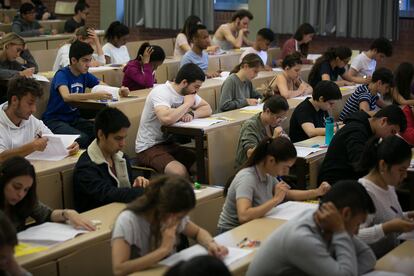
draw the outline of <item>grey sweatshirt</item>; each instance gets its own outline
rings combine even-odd
[[[12,32],[13,32],[23,37],[32,37],[42,35],[39,31],[40,28],[42,28],[38,21],[30,22],[26,21],[22,18],[19,16],[13,20],[12,27]]]
[[[22,64],[15,60],[14,61],[4,60],[0,60],[0,79],[2,80],[6,80],[11,78],[17,74],[21,71],[25,70],[27,68],[35,67],[35,73],[39,72],[38,71],[38,66],[34,58],[28,49],[22,51],[20,55],[21,58],[26,61],[26,64]]]

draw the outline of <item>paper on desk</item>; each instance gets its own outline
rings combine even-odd
[[[67,149],[80,135],[50,134],[46,134],[41,137],[46,137],[48,140],[46,148],[43,152],[36,151],[26,156],[27,159],[32,160],[39,160],[58,161],[63,159],[67,156],[69,152]]]
[[[308,60],[311,60],[315,62],[318,58],[322,56],[321,54],[308,54],[307,57]]]
[[[45,82],[50,82],[45,76],[38,74],[33,74],[32,76],[35,80]]]
[[[247,111],[263,111],[263,106],[264,104],[262,103],[260,104],[259,104],[252,106],[248,105],[250,106],[246,106],[240,109],[240,110]]]
[[[340,87],[340,90],[343,91],[356,89],[358,86],[359,85],[353,85],[349,86],[344,86]]]
[[[304,96],[300,96],[292,98],[294,99],[301,100],[305,100],[307,98],[311,97],[311,95],[306,95]]]
[[[174,254],[163,260],[159,264],[167,266],[172,266],[181,261],[186,261],[194,257],[208,254],[207,250],[202,246],[197,244],[179,252]],[[228,247],[229,252],[227,256],[223,258],[223,262],[228,266],[237,261],[250,254],[253,251],[249,249],[241,249],[233,247]]]
[[[15,257],[18,257],[22,256],[36,253],[47,250],[50,247],[37,245],[31,245],[33,244],[19,242],[19,244],[15,246],[15,254],[14,252]]]
[[[307,210],[312,210],[312,209],[316,210],[318,208],[318,204],[304,202],[292,201],[288,201],[277,206],[270,210],[266,215],[266,217],[271,218],[278,219],[289,220],[298,216]]]
[[[371,272],[361,275],[364,276],[406,276],[406,274],[396,272],[382,271],[371,271]]]
[[[307,156],[313,153],[323,150],[324,149],[319,148],[303,147],[299,146],[295,146],[297,153],[297,157],[302,157],[302,158]]]
[[[397,239],[404,240],[414,240],[414,231],[410,231],[410,232],[403,233],[397,237],[399,238]]]
[[[76,229],[71,225],[66,224],[62,223],[57,223],[47,222],[40,225],[28,228],[27,230],[22,231],[17,234],[19,241],[33,242],[40,241],[45,241],[62,242],[73,238],[80,234],[89,232],[86,230],[82,230]]]
[[[279,67],[275,67],[277,68],[272,68],[273,71],[278,72],[283,72],[283,69]]]
[[[227,78],[230,74],[230,72],[228,71],[224,71],[220,73],[220,77],[216,77],[212,79],[220,80],[224,80],[223,81],[227,79]]]
[[[115,70],[119,69],[119,67],[107,66],[99,66],[97,67],[89,67],[88,71],[91,73],[103,72],[106,71],[111,70]]]
[[[174,124],[172,125],[175,126],[181,127],[198,128],[202,128],[210,126],[224,121],[225,120],[220,119],[216,119],[212,117],[207,117],[209,118],[201,118],[193,119],[192,121],[188,122],[183,122],[181,121]]]

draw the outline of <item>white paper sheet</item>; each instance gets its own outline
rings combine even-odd
[[[277,68],[272,68],[273,71],[278,72],[283,72],[283,69],[279,67],[275,67]]]
[[[304,95],[306,96],[301,96],[295,97],[292,99],[305,100],[307,98],[311,97],[311,95]]]
[[[322,56],[321,54],[308,54],[307,57],[308,60],[311,60],[315,62],[318,58]]]
[[[186,261],[194,257],[208,254],[207,250],[203,247],[197,244],[179,252],[174,254],[163,260],[159,264],[167,266],[172,266],[181,261]],[[226,257],[223,258],[223,262],[228,266],[237,261],[250,254],[254,250],[246,249],[241,249],[234,247],[228,247],[229,253]]]
[[[223,81],[227,79],[230,74],[230,72],[228,71],[224,71],[220,73],[220,77],[216,77],[212,79],[220,80],[224,80]]]
[[[89,67],[88,71],[91,73],[104,72],[104,71],[113,70],[118,70],[119,68],[120,67],[104,66],[99,66],[97,67]]]
[[[30,160],[39,160],[58,161],[63,159],[67,156],[69,152],[66,147],[70,146],[80,135],[69,135],[59,134],[61,135],[53,134],[46,134],[41,137],[46,137],[48,140],[46,148],[43,152],[36,151],[25,157]]]
[[[112,94],[112,100],[118,100],[119,98],[119,92],[120,88],[106,85],[97,85],[93,87],[91,91],[92,93],[101,92],[107,92]]]
[[[397,237],[399,238],[397,239],[406,240],[414,240],[414,231],[410,231],[410,232],[403,233]]]
[[[34,74],[32,75],[35,80],[45,82],[50,82],[45,76],[38,74]]]
[[[62,242],[71,239],[75,237],[80,234],[88,232],[87,230],[80,230],[76,229],[71,225],[66,224],[62,223],[57,223],[47,222],[40,225],[28,228],[28,229],[18,233],[18,241],[41,241]]]
[[[297,157],[301,157],[303,158],[311,154],[316,152],[324,150],[321,148],[315,148],[307,147],[295,146],[297,153]]]
[[[216,119],[212,117],[208,117],[210,118],[201,118],[193,119],[192,121],[188,122],[181,122],[181,121],[174,124],[172,125],[175,126],[181,127],[198,128],[202,128],[210,126],[224,121],[225,120],[220,119]]]
[[[318,208],[318,204],[303,202],[292,201],[288,201],[275,207],[269,211],[266,215],[266,217],[271,218],[278,219],[289,220],[298,216],[302,214],[304,211],[309,210],[315,210]]]
[[[263,110],[263,106],[264,104],[262,103],[257,105],[251,106],[246,106],[240,109],[241,110],[245,110],[250,111],[254,110],[254,111],[258,110],[261,111]]]

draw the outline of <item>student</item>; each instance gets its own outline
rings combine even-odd
[[[414,65],[408,62],[402,62],[397,68],[394,74],[394,87],[392,93],[394,98],[399,104],[403,104],[403,111],[407,121],[407,127],[405,131],[401,133],[402,137],[411,145],[414,145],[414,114],[411,106],[414,102],[410,88],[413,82],[414,78]]]
[[[180,68],[174,82],[167,82],[154,88],[149,94],[146,99],[140,122],[135,144],[135,150],[137,154],[138,163],[142,165],[154,168],[158,172],[168,174],[174,174],[184,176],[188,176],[188,170],[196,160],[193,152],[180,147],[176,144],[170,141],[161,131],[161,127],[170,125],[180,121],[187,122],[197,118],[201,118],[210,116],[212,112],[210,105],[197,94],[205,78],[204,72],[195,64],[189,63]]]
[[[243,51],[240,57],[239,62],[241,62],[244,57],[245,56],[250,53],[252,53],[256,54],[262,59],[263,63],[267,66],[266,69],[271,69],[270,67],[266,65],[268,62],[268,55],[267,50],[268,50],[271,43],[275,40],[275,36],[272,30],[267,28],[262,28],[257,32],[256,39],[253,45],[254,46],[249,47]]]
[[[53,67],[53,71],[56,71],[69,65],[70,63],[69,53],[70,49],[72,43],[78,40],[89,44],[93,48],[95,53],[92,54],[92,59],[90,63],[90,67],[97,67],[105,64],[106,62],[103,50],[100,43],[99,39],[94,29],[88,26],[78,28],[75,34],[75,37],[70,39],[64,44],[60,47],[57,53]]]
[[[46,222],[64,222],[68,221],[76,228],[82,228],[91,231],[96,229],[91,222],[85,219],[74,210],[66,209],[57,209],[53,210],[49,207],[45,205],[37,199],[36,190],[36,177],[34,167],[27,160],[22,157],[17,156],[9,159],[2,163],[0,167],[0,186],[1,192],[0,208],[10,219],[19,232],[27,228],[26,221],[29,217],[33,219],[37,225]]]
[[[180,64],[180,68],[185,64],[189,63],[193,63],[200,67],[205,73],[208,78],[218,77],[221,74],[218,72],[213,72],[209,73],[207,72],[208,68],[208,54],[205,50],[207,49],[210,44],[210,39],[208,31],[206,26],[198,24],[190,28],[189,37],[193,44],[191,50],[187,51],[182,58]]]
[[[56,16],[48,10],[47,6],[45,6],[41,0],[31,0],[32,4],[35,6],[36,16],[36,20],[49,20],[56,19]]]
[[[18,75],[30,77],[34,74],[38,72],[38,66],[34,58],[26,47],[25,42],[23,38],[14,33],[7,33],[0,41],[0,48],[2,49],[2,53],[0,55],[0,80],[6,80]],[[25,61],[25,64],[20,63],[17,59],[19,57]]]
[[[378,259],[400,244],[398,237],[402,232],[414,231],[414,212],[403,212],[396,193],[395,188],[403,182],[407,175],[407,169],[409,168],[412,154],[410,145],[400,137],[394,134],[381,140],[375,137],[368,142],[365,148],[359,163],[359,167],[369,171],[367,175],[358,180],[367,190],[376,208],[376,212],[365,221],[361,226],[358,236],[372,248]]]
[[[319,172],[319,181],[328,181],[331,185],[340,180],[345,179],[352,179],[356,180],[367,172],[359,172],[355,164],[360,160],[365,144],[370,138],[375,137],[384,138],[404,131],[406,127],[406,120],[403,112],[397,105],[389,105],[380,110],[371,118],[365,111],[357,111],[350,115],[344,120],[345,126],[340,129],[334,136],[329,146]]]
[[[340,114],[339,118],[342,122],[349,114],[351,114],[356,111],[360,110],[364,111],[369,114],[371,114],[379,108],[383,108],[386,104],[383,100],[384,96],[390,92],[390,88],[393,84],[393,76],[392,72],[388,69],[384,68],[378,68],[374,73],[369,84],[360,85],[357,88],[347,100],[341,113]]]
[[[100,83],[98,79],[88,71],[92,57],[93,49],[89,44],[79,41],[75,41],[70,47],[69,55],[70,61],[70,65],[59,70],[55,75],[51,83],[50,95],[46,111],[43,115],[43,120],[53,133],[62,134],[79,134],[78,142],[81,148],[87,148],[90,143],[94,140],[95,136],[93,122],[82,118],[78,109],[69,104],[74,101],[91,100],[112,100],[112,94],[108,92],[85,93],[86,88],[92,88]],[[129,90],[125,88],[120,88],[120,96],[128,96]]]
[[[329,117],[329,114],[334,106],[336,101],[341,99],[342,95],[338,87],[334,82],[328,81],[320,81],[313,91],[312,98],[307,98],[298,105],[294,110],[290,120],[289,135],[293,143],[305,140],[317,136],[325,136],[325,118]],[[335,127],[335,131],[338,131],[337,127]]]
[[[340,46],[335,48],[330,48],[320,57],[316,61],[311,70],[309,74],[308,81],[311,86],[314,87],[322,80],[327,80],[334,81],[338,86],[342,86],[353,85],[346,77],[345,73],[346,71],[345,67],[348,63],[351,57],[352,53],[348,47],[344,47]],[[342,76],[342,80],[338,80],[338,76]]]
[[[194,257],[187,261],[182,261],[171,267],[163,276],[186,276],[190,275],[205,276],[217,275],[218,276],[231,276],[230,272],[226,265],[219,259],[213,256],[207,255],[198,256]]]
[[[393,48],[391,43],[388,39],[381,37],[373,41],[368,51],[363,51],[351,61],[350,69],[345,73],[346,79],[353,82],[357,83],[366,84],[370,83],[373,74],[376,68],[377,62],[381,62],[386,56],[391,57]]]
[[[42,27],[36,19],[36,15],[35,6],[31,3],[23,3],[20,8],[20,15],[16,17],[13,21],[12,26],[12,32],[23,37],[30,37],[39,36],[46,33]],[[56,30],[52,30],[52,34],[57,34]]]
[[[105,37],[107,42],[102,48],[106,59],[106,63],[111,64],[109,63],[118,64],[125,64],[129,62],[130,58],[128,50],[125,45],[129,34],[129,28],[125,25],[118,21],[113,21],[109,26],[106,32]]]
[[[257,251],[247,271],[247,276],[260,275],[334,275],[338,276],[361,275],[374,269],[377,260],[371,249],[356,236],[360,224],[365,221],[367,214],[375,213],[375,207],[366,190],[357,181],[340,181],[322,198],[320,206],[317,211],[311,210],[303,212],[301,216],[284,224],[273,232]]]
[[[289,172],[289,168],[293,166],[296,160],[297,153],[295,147],[289,139],[284,137],[271,138],[267,137],[258,144],[252,154],[244,165],[227,185],[225,189],[226,198],[218,223],[218,233],[223,233],[251,220],[263,217],[273,208],[286,200],[295,200],[300,201],[318,197],[326,193],[331,186],[327,183],[322,183],[319,188],[310,190],[290,190],[290,186],[282,180],[279,180],[281,176],[286,176]]]
[[[236,153],[235,166],[237,169],[241,167],[251,155],[257,145],[265,138],[276,138],[280,136],[287,136],[280,125],[286,118],[289,107],[287,100],[279,95],[276,95],[264,100],[263,111],[255,115],[251,118],[245,121],[241,127],[239,139]]]
[[[222,25],[217,29],[215,33],[212,41],[213,45],[217,45],[223,50],[230,50],[234,48],[240,48],[244,44],[252,47],[253,43],[247,39],[249,23],[253,19],[253,15],[247,10],[242,9],[235,12],[232,17],[231,22]]]
[[[181,233],[196,240],[199,244],[205,247],[211,255],[221,258],[225,256],[228,252],[227,248],[216,243],[211,235],[205,230],[189,220],[188,214],[195,206],[196,200],[191,183],[183,178],[175,176],[163,176],[153,181],[147,188],[142,196],[128,205],[126,209],[118,217],[115,224],[112,235],[112,257],[113,271],[114,275],[125,275],[144,270],[149,267],[156,264],[164,258],[175,252],[177,234]]]
[[[147,42],[141,45],[138,51],[137,56],[134,60],[129,61],[123,70],[124,74],[122,85],[128,87],[131,91],[136,90],[148,88],[152,88],[156,82],[155,76],[155,72],[165,59],[165,54],[163,50],[160,46],[155,45],[151,45]]]
[[[231,71],[230,75],[224,82],[221,88],[221,93],[219,105],[219,111],[222,112],[237,109],[245,106],[258,104],[258,99],[262,97],[261,94],[254,89],[251,80],[255,78],[264,65],[263,62],[259,56],[255,54],[248,54],[243,58],[242,62]]]
[[[303,63],[308,64],[312,63],[312,61],[307,59],[308,52],[309,48],[309,45],[313,38],[315,34],[315,30],[312,25],[308,23],[304,23],[299,26],[292,38],[288,39],[282,46],[282,52],[280,58],[281,61],[288,55],[298,52],[300,53],[301,57]]]
[[[85,21],[87,18],[89,14],[89,5],[84,1],[78,1],[74,7],[74,11],[75,15],[72,17],[66,20],[64,27],[64,31],[67,33],[73,33],[79,28],[85,25]]]
[[[300,78],[300,74],[302,63],[299,53],[293,53],[285,57],[282,62],[283,74],[278,74],[272,79],[271,83],[271,87],[274,93],[282,96],[287,99],[305,95],[312,94],[313,89],[310,85],[305,82]]]
[[[36,151],[44,151],[47,145],[47,139],[41,135],[53,133],[44,124],[41,120],[39,120],[32,115],[36,110],[36,105],[39,99],[44,94],[41,86],[35,79],[18,76],[9,81],[7,94],[8,102],[4,103],[0,106],[0,163],[13,156],[20,156],[24,157]],[[79,150],[79,145],[75,142],[68,147],[70,156],[76,154]]]
[[[107,107],[99,112],[95,119],[95,128],[96,138],[81,156],[76,164],[73,175],[74,195],[75,210],[82,212],[114,202],[129,202],[143,194],[142,186],[147,186],[148,180],[142,177],[132,178],[132,171],[128,157],[122,151],[125,144],[128,129],[130,126],[130,121],[122,112],[115,108]]]

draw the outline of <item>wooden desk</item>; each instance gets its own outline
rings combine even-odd
[[[375,270],[379,270],[386,271],[403,273],[410,276],[414,275],[414,241],[406,241],[401,244],[377,261],[375,268]]]

